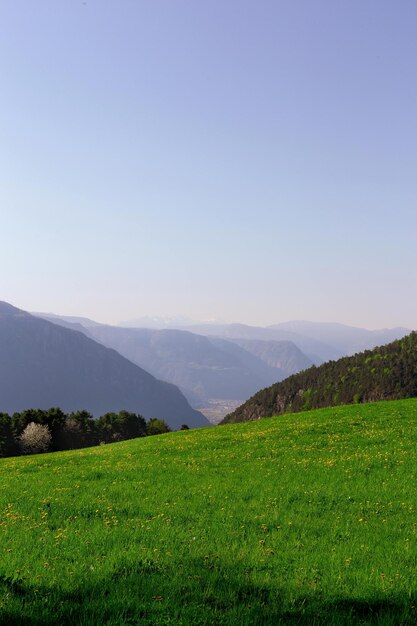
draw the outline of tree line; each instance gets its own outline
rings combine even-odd
[[[119,412],[109,412],[95,420],[89,412],[84,410],[66,414],[59,407],[54,407],[47,410],[37,409],[29,409],[10,415],[6,413],[0,413],[0,457],[17,456],[23,454],[51,451],[59,451],[82,448],[142,437],[170,432],[170,427],[163,419],[152,418],[147,421],[139,414],[123,410]],[[189,429],[185,423],[180,429]]]

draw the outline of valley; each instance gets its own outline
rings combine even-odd
[[[258,391],[329,359],[337,359],[351,352],[355,347],[363,345],[372,348],[381,343],[403,337],[408,331],[403,328],[373,331],[336,324],[318,324],[303,322],[295,322],[269,327],[253,327],[241,324],[194,324],[186,328],[140,328],[124,326],[109,326],[89,319],[37,313],[37,315],[53,323],[82,333],[101,344],[116,351],[157,378],[176,385],[185,396],[192,407],[201,412],[213,423],[217,423]]]

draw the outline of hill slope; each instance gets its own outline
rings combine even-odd
[[[107,348],[81,334],[33,316],[6,303],[0,303],[0,411],[12,413],[27,408],[47,408],[58,405],[66,412],[79,409],[86,409],[96,416],[109,412],[124,409],[137,412],[148,418],[157,416],[166,419],[173,428],[177,428],[184,422],[191,426],[208,425],[208,421],[198,412],[191,408],[185,398],[175,386],[158,380],[114,351]]]
[[[355,403],[361,403],[379,400],[407,398],[417,396],[417,333],[412,333],[406,337],[384,346],[352,356],[329,362],[317,367],[313,367],[259,392],[232,413],[226,416],[222,423],[229,423],[253,420],[263,417],[316,408]]]
[[[0,624],[69,624],[221,626],[354,625],[415,625],[417,592],[417,563],[415,487],[417,432],[417,400],[408,400],[322,410],[226,427],[180,432],[78,451],[0,460],[0,485],[2,497],[0,547]]]

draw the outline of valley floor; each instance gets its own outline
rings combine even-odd
[[[0,460],[0,624],[124,624],[192,626],[231,625],[245,626],[289,624],[417,624],[417,462],[417,400],[408,400],[322,410],[230,426],[179,432],[78,451]]]
[[[207,406],[201,407],[195,407],[213,424],[219,424],[224,417],[228,414],[234,411],[238,406],[242,404],[242,400],[224,400],[220,399],[218,400],[210,400],[207,404]]]

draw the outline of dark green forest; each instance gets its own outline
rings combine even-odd
[[[263,417],[347,404],[362,403],[392,399],[403,399],[417,396],[417,333],[414,332],[404,338],[383,346],[334,361],[330,361],[318,367],[314,366],[260,391],[233,412],[224,418],[222,424],[253,420]]]
[[[6,413],[0,413],[0,457],[16,456],[30,452],[59,451],[82,448],[168,432],[172,430],[163,419],[152,418],[147,421],[141,415],[123,410],[119,412],[109,412],[96,419],[85,410],[66,414],[59,408],[55,407],[47,410],[37,409],[30,409],[15,413],[11,416]],[[35,430],[30,436],[27,429],[31,423],[45,427],[39,431]],[[189,428],[185,424],[180,429]]]

